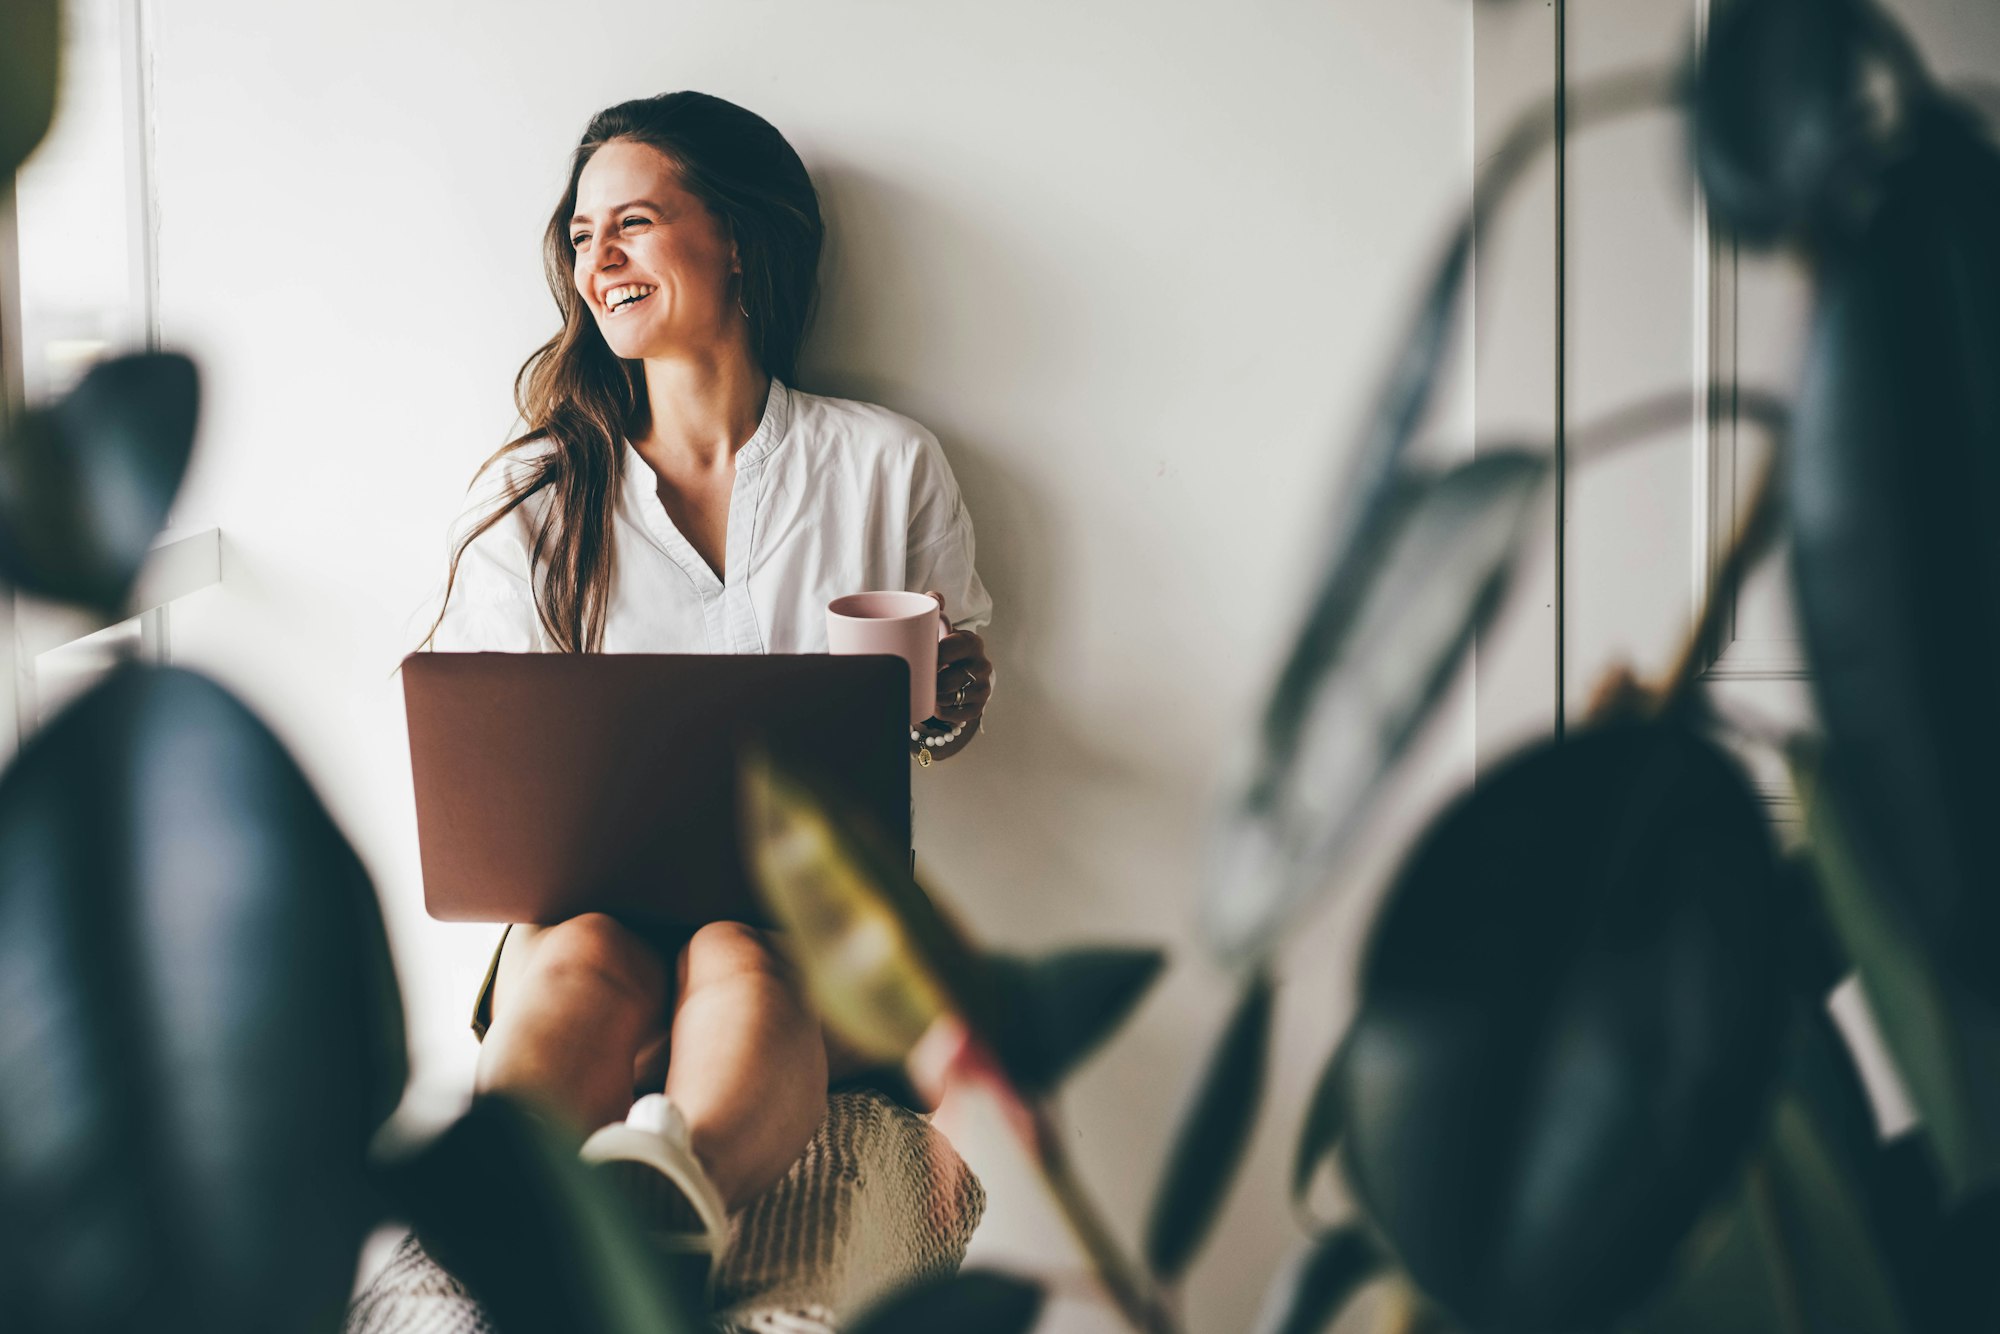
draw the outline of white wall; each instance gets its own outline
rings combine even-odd
[[[746,103],[787,132],[819,180],[831,231],[823,313],[803,387],[873,399],[914,415],[940,435],[975,513],[981,569],[999,604],[990,639],[1001,677],[988,735],[961,760],[919,775],[921,852],[934,882],[988,939],[1019,947],[1115,937],[1170,943],[1178,966],[1069,1098],[1078,1154],[1122,1230],[1136,1237],[1177,1100],[1220,1020],[1225,983],[1191,947],[1191,903],[1205,803],[1224,748],[1243,732],[1296,614],[1330,483],[1422,265],[1470,181],[1469,16],[1463,0],[1397,3],[914,3],[762,0],[657,5],[428,0],[278,7],[258,0],[174,0],[156,9],[161,288],[167,341],[201,358],[207,393],[200,459],[181,516],[223,528],[225,583],[176,610],[175,653],[235,684],[289,739],[377,877],[397,947],[422,1075],[462,1088],[474,1050],[463,1019],[495,932],[423,917],[396,664],[443,569],[443,530],[475,465],[504,438],[513,370],[553,326],[536,246],[570,149],[591,111],[631,96],[690,86]],[[1344,1013],[1351,930],[1319,923],[1295,954],[1270,1117],[1188,1300],[1194,1329],[1243,1329],[1292,1232],[1279,1183],[1305,1093]],[[1033,1184],[976,1120],[957,1123],[993,1198],[974,1253],[991,1261],[1075,1267]],[[1463,690],[1396,806],[1402,825],[1471,759],[1469,694]],[[1052,1328],[1109,1328],[1103,1313],[1066,1302]]]

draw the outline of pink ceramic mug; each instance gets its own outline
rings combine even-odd
[[[925,594],[901,591],[877,591],[852,594],[834,599],[826,607],[829,651],[836,654],[896,654],[911,665],[911,721],[913,725],[935,714],[938,664],[937,644],[953,628],[937,600]]]

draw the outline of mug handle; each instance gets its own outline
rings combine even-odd
[[[946,612],[944,599],[942,594],[934,590],[927,590],[926,595],[934,599],[936,603],[940,626],[938,637],[940,641],[952,633],[954,627]]]

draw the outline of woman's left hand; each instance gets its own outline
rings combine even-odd
[[[971,725],[981,717],[991,696],[994,672],[981,637],[971,630],[954,630],[938,642],[937,702],[934,717],[953,725]]]
[[[974,723],[983,713],[992,690],[993,667],[980,636],[971,630],[955,630],[940,642],[936,717],[954,725]]]

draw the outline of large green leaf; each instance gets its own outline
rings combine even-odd
[[[853,1326],[854,1334],[1018,1334],[1034,1327],[1045,1297],[1038,1283],[994,1271],[971,1270],[920,1284],[894,1295],[862,1314]]]
[[[1166,963],[1164,953],[1156,948],[1096,947],[1060,951],[1031,960],[1002,955],[988,955],[997,1053],[1017,1088],[1030,1096],[1050,1091],[1107,1038],[1138,1003]]]
[[[1373,799],[1442,696],[1459,662],[1505,589],[1517,549],[1548,471],[1545,456],[1498,450],[1436,475],[1408,471],[1371,518],[1371,538],[1329,572],[1265,714],[1261,745],[1217,831],[1202,918],[1208,941],[1225,958],[1240,959],[1265,953],[1327,885],[1335,861],[1366,825]]]
[[[1318,1167],[1336,1149],[1342,1129],[1347,1091],[1340,1066],[1345,1044],[1335,1049],[1323,1066],[1307,1105],[1307,1110],[1295,1151],[1290,1186],[1295,1203],[1302,1202]]]
[[[901,1061],[934,1021],[946,1013],[960,1013],[982,1038],[992,1039],[988,976],[980,961],[915,881],[905,860],[830,794],[768,754],[748,754],[741,765],[746,853],[754,884],[773,919],[785,929],[822,1020],[851,1047],[882,1062]]]
[[[1331,1325],[1354,1294],[1381,1271],[1385,1259],[1371,1237],[1361,1227],[1345,1227],[1316,1238],[1287,1262],[1268,1291],[1256,1328],[1258,1334],[1317,1334]]]
[[[1614,725],[1540,747],[1502,766],[1431,826],[1398,876],[1365,958],[1360,1007],[1340,1059],[1342,1160],[1353,1191],[1415,1281],[1460,1319],[1480,1328],[1592,1328],[1618,1316],[1653,1286],[1699,1213],[1732,1174],[1757,1126],[1775,1070],[1779,1017],[1776,856],[1759,802],[1731,761],[1678,720]]]
[[[1888,146],[1865,79],[1872,26],[1864,17],[1862,0],[1725,0],[1718,4],[1695,75],[1690,120],[1694,159],[1712,215],[1740,238],[1758,245],[1790,236],[1823,234],[1852,227],[1856,208],[1864,206],[1881,171]]]
[[[1954,1334],[1970,1329],[2000,1328],[2000,1282],[1991,1265],[2000,1223],[2000,1196],[1990,1191],[1951,1207],[1944,1199],[1931,1151],[1920,1132],[1907,1132],[1892,1143],[1883,1144],[1873,1110],[1851,1051],[1823,1005],[1802,1006],[1787,1072],[1786,1091],[1761,1158],[1766,1174],[1763,1225],[1765,1243],[1772,1245],[1771,1276],[1810,1327]]]
[[[1988,665],[2000,656],[2000,421],[2000,154],[1953,108],[1935,104],[1915,124],[1913,153],[1884,179],[1884,202],[1856,244],[1828,249],[1798,409],[1789,491],[1799,615],[1828,746],[1821,777],[1841,810],[1844,837],[1861,876],[1892,894],[1943,968],[1996,1006],[2000,999],[2000,842],[1990,836],[1991,813],[2000,806],[2000,712],[1992,708]]]
[[[1800,1329],[1838,1329],[1856,1334],[1900,1334],[1907,1329],[1868,1227],[1859,1186],[1841,1171],[1838,1157],[1806,1108],[1789,1095],[1777,1103],[1770,1143],[1753,1168],[1749,1187],[1752,1216],[1776,1286],[1784,1295],[1781,1308],[1800,1312]]]
[[[1871,1216],[1879,1221],[1876,1234],[1897,1281],[1897,1290],[1914,1328],[1928,1334],[1954,1334],[1958,1331],[2000,1329],[2000,1275],[1992,1261],[2000,1252],[2000,1189],[1990,1188],[1948,1203],[1934,1169],[1934,1159],[1919,1132],[1905,1135],[1876,1154],[1870,1175]]]
[[[1950,1195],[1956,1199],[1987,1186],[2000,1186],[2000,1014],[1982,993],[1973,992],[1938,966],[1931,950],[1899,903],[1878,891],[1857,863],[1849,838],[1844,802],[1820,782],[1817,756],[1803,747],[1793,755],[1793,770],[1806,808],[1809,849],[1817,864],[1828,917],[1859,972],[1861,983],[1902,1079],[1918,1109]]]
[[[1882,1147],[1858,1072],[1823,1005],[1801,1002],[1785,1082],[1760,1146],[1735,1190],[1689,1241],[1680,1271],[1660,1295],[1625,1325],[1634,1334],[1737,1334],[1834,1329],[1860,1334],[1978,1328],[1982,1325],[1914,1325],[1907,1319],[1909,1290],[1896,1271],[1910,1253],[1936,1242],[1940,1232],[1935,1215],[1925,1225],[1884,1187],[1902,1176],[1905,1146]]]
[[[1271,1030],[1273,984],[1261,971],[1249,979],[1230,1019],[1181,1113],[1167,1165],[1149,1213],[1144,1250],[1151,1270],[1165,1282],[1178,1278],[1196,1255],[1213,1224],[1248,1145],[1262,1100]]]
[[[1693,1228],[1680,1250],[1678,1269],[1655,1296],[1616,1326],[1621,1334],[1798,1334],[1795,1317],[1796,1304],[1770,1249],[1770,1231],[1761,1225],[1747,1186],[1739,1184]]]
[[[183,356],[161,353],[123,357],[95,366],[65,399],[47,409],[30,412],[12,422],[0,440],[0,577],[29,592],[115,614],[119,613],[151,543],[160,530],[188,463],[194,438],[199,390],[195,367]]]
[[[405,1077],[401,1013],[375,896],[360,863],[276,738],[221,688],[190,672],[125,667],[34,735],[0,783],[0,1233],[0,1308],[17,1329],[275,1330],[334,1327],[346,1299],[360,1242],[379,1215],[363,1173],[368,1139],[400,1097]]]
[[[1700,1239],[1700,1265],[1624,1326],[1634,1334],[1803,1334],[1834,1329],[1846,1334],[1906,1334],[1909,1330],[1865,1220],[1862,1195],[1856,1183],[1844,1173],[1806,1108],[1789,1095],[1776,1106],[1770,1138],[1750,1167],[1743,1183],[1711,1220],[1712,1233]]]
[[[478,1098],[464,1115],[429,1140],[388,1149],[380,1170],[384,1187],[434,1259],[460,1280],[502,1331],[563,1331],[567,1334],[695,1334],[709,1329],[693,1286],[697,1275],[676,1275],[667,1258],[654,1247],[634,1210],[577,1161],[578,1140],[502,1096]]]
[[[9,0],[0,11],[0,193],[4,193],[14,174],[47,132],[55,109],[59,79],[61,36],[61,0]]]

